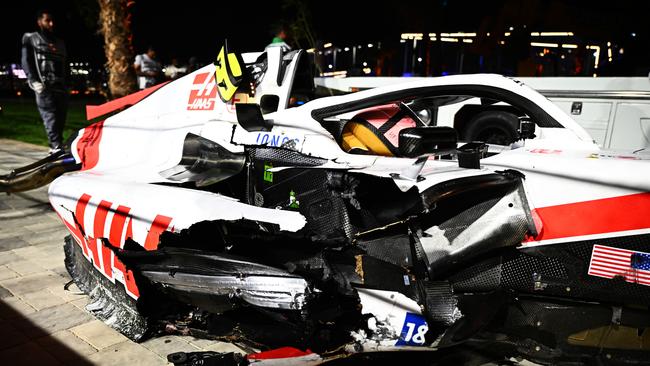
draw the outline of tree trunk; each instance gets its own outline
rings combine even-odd
[[[133,2],[130,0],[98,0],[100,8],[100,30],[104,37],[104,46],[109,76],[108,85],[111,99],[121,97],[137,91],[135,71],[133,67],[134,57],[134,53],[131,41],[132,37],[130,26],[130,14],[129,7]]]

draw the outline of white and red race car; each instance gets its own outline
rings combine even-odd
[[[524,358],[542,364],[640,364],[648,360],[650,315],[650,168],[647,153],[601,151],[584,130],[546,98],[517,81],[497,75],[457,75],[378,88],[351,94],[316,98],[308,55],[301,50],[284,54],[280,48],[241,56],[222,47],[216,62],[177,80],[88,110],[90,119],[113,114],[80,131],[67,150],[0,178],[0,189],[17,192],[50,182],[50,202],[70,232],[65,245],[66,265],[74,281],[95,300],[89,307],[98,317],[135,341],[167,331],[244,343],[262,351],[244,357],[214,353],[172,354],[169,360],[180,365],[210,359],[233,363],[315,364],[356,354],[415,351],[440,364],[466,364]],[[454,128],[429,125],[440,108],[472,98],[486,104],[505,103],[520,112],[520,140],[508,146],[488,146],[480,142],[459,142]]]

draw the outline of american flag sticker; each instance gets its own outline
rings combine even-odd
[[[650,253],[635,251],[600,245],[594,245],[588,272],[589,275],[612,279],[618,276],[628,282],[650,286]]]

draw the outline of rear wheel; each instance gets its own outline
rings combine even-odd
[[[511,113],[502,111],[486,111],[480,113],[473,117],[471,121],[467,124],[467,128],[465,135],[467,141],[481,141],[489,144],[508,145],[514,142],[518,139],[517,129],[519,121],[517,116]]]

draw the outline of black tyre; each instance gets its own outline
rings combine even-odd
[[[508,145],[512,143],[518,139],[518,135],[517,131],[519,123],[518,117],[510,112],[500,111],[484,111],[474,116],[468,124],[464,135],[467,141],[481,141],[489,144]]]

